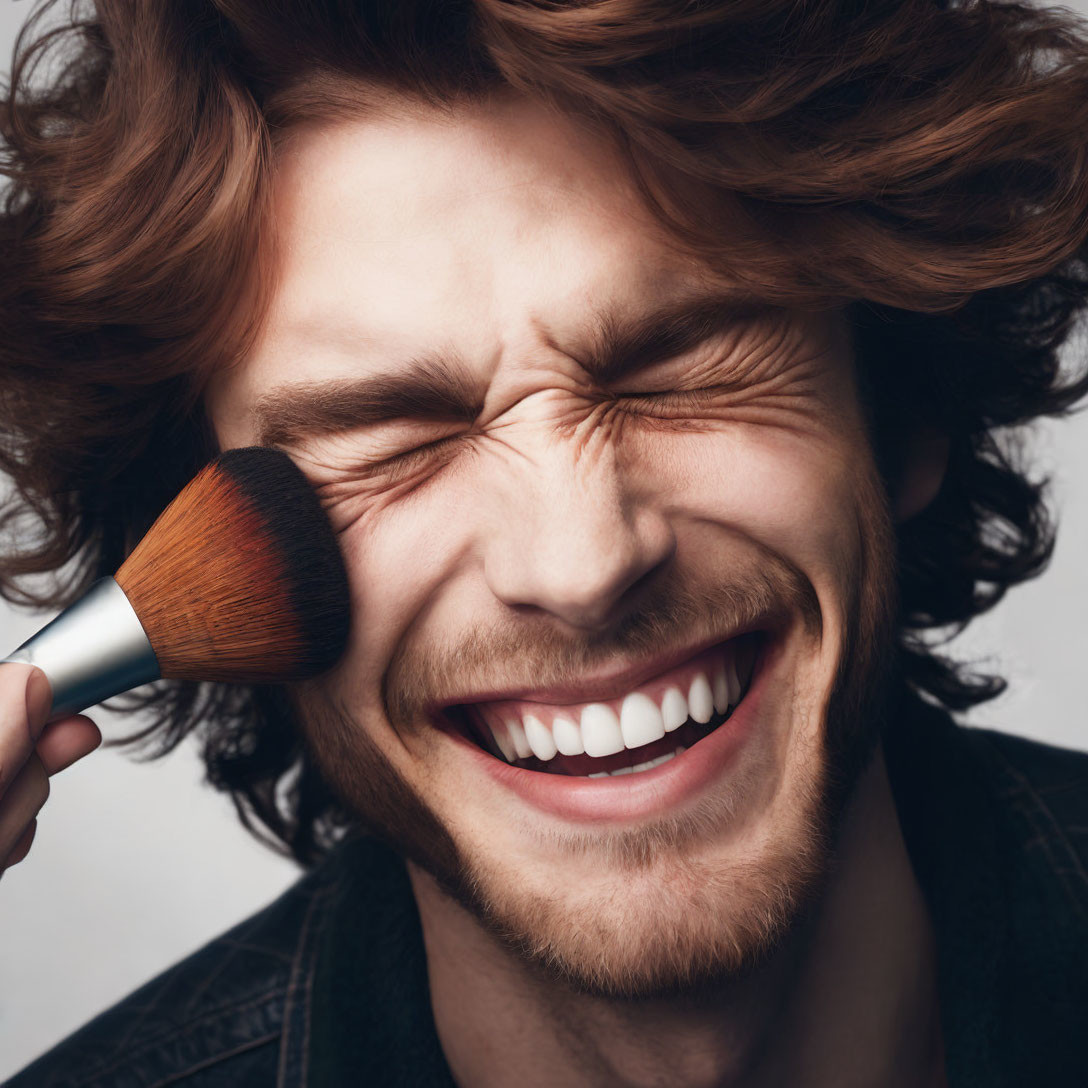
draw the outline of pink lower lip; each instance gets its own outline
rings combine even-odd
[[[632,821],[673,810],[721,776],[727,770],[750,733],[774,659],[779,655],[777,642],[765,644],[757,660],[748,692],[728,720],[691,748],[653,770],[628,775],[597,779],[531,771],[510,765],[489,754],[456,731],[447,732],[493,781],[539,810],[566,819],[583,822]]]

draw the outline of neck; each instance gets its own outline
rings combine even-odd
[[[860,1088],[878,1083],[889,1088],[936,1088],[945,1084],[938,1014],[934,940],[929,916],[907,856],[881,750],[856,787],[842,824],[833,867],[820,904],[779,950],[757,971],[707,992],[645,1001],[617,1001],[578,993],[540,976],[502,947],[415,865],[409,867],[426,943],[432,1004],[439,1037],[457,1083],[478,1088],[514,1084],[524,1088],[556,1084],[645,1086],[672,1083],[719,1088],[752,1088],[795,1083],[812,1088]]]

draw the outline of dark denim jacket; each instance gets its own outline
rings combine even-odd
[[[142,1088],[177,1084],[189,1088],[322,1088],[453,1085],[432,1021],[418,917],[402,863],[389,850],[363,838],[349,839],[277,901],[155,979],[80,1030],[8,1082],[8,1088]],[[938,711],[917,707],[885,738],[889,772],[908,850],[933,915],[937,938],[941,1012],[950,1088],[1085,1088],[1088,1084],[1088,756],[991,731],[958,727]]]

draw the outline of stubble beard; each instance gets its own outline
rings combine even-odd
[[[739,856],[726,850],[718,858],[708,846],[730,832],[741,798],[750,797],[780,769],[753,761],[690,809],[629,830],[553,833],[546,844],[551,854],[581,865],[589,861],[611,879],[583,897],[560,878],[541,882],[478,844],[459,842],[417,791],[405,781],[346,708],[322,696],[295,703],[312,755],[333,789],[363,826],[432,876],[440,888],[528,968],[579,992],[617,999],[644,999],[729,985],[755,972],[804,926],[819,902],[832,866],[837,833],[853,788],[876,752],[886,695],[894,610],[891,531],[882,489],[872,477],[860,482],[861,571],[845,610],[847,624],[840,663],[812,757],[788,785],[790,794],[773,822],[764,815],[755,848]],[[413,692],[389,684],[390,721],[408,722],[427,693],[442,692],[440,675]],[[678,629],[674,593],[671,617],[657,616],[631,629],[651,641],[666,627]],[[398,662],[400,674],[419,686],[423,660],[440,660],[430,651]],[[448,655],[450,660],[487,661],[478,645],[470,653]],[[793,592],[804,596],[811,611],[815,598],[788,573]],[[573,669],[585,654],[566,654]],[[492,660],[511,660],[498,650]]]

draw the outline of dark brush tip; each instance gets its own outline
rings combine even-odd
[[[250,499],[283,554],[290,579],[290,600],[305,638],[300,674],[315,675],[335,665],[346,645],[350,626],[350,603],[347,575],[336,537],[311,483],[286,453],[269,447],[249,447],[226,450],[215,462]]]

